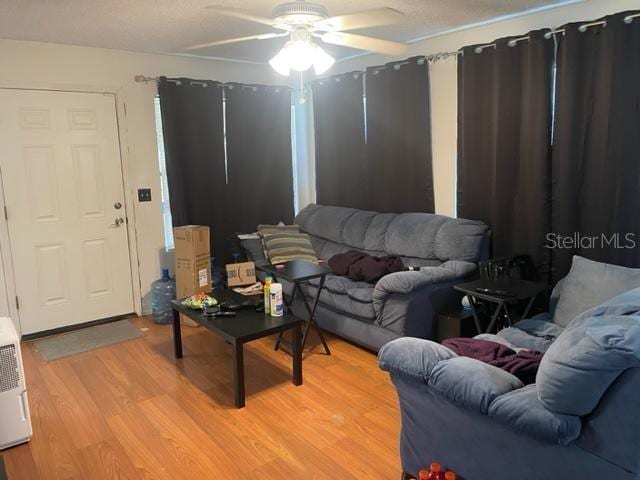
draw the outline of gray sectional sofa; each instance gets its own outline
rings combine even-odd
[[[326,261],[335,254],[351,250],[361,250],[377,256],[400,255],[406,265],[421,266],[420,271],[405,271],[386,275],[374,285],[364,282],[356,282],[344,277],[328,275],[315,316],[320,327],[375,351],[388,341],[404,336],[431,338],[436,312],[460,302],[460,295],[453,291],[452,286],[477,274],[477,262],[487,258],[489,236],[487,226],[480,222],[423,213],[385,214],[348,208],[312,204],[300,211],[294,222],[309,235],[317,255]],[[257,264],[266,261],[259,248],[252,248],[245,243]],[[307,295],[314,298],[317,292],[317,282],[313,282],[304,289]],[[304,306],[299,302],[293,305],[294,313],[305,316]],[[285,284],[285,294],[290,287]]]
[[[431,341],[413,338],[397,339],[383,346],[379,353],[380,367],[389,372],[398,393],[402,422],[400,446],[403,471],[415,475],[422,468],[436,461],[455,471],[466,480],[537,480],[549,478],[630,480],[638,478],[640,456],[640,270],[608,265],[574,256],[571,273],[554,288],[550,312],[517,323],[495,335],[483,335],[476,337],[503,343],[515,350],[526,348],[545,352],[534,384],[524,386],[520,380],[506,371],[471,358],[456,355],[452,350]]]

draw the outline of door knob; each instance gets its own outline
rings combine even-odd
[[[110,225],[110,228],[116,228],[121,226],[125,221],[123,218],[119,217],[117,217],[114,222],[114,223]]]

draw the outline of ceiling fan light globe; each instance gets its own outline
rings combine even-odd
[[[308,70],[313,64],[312,52],[313,44],[305,41],[300,41],[292,40],[287,43],[270,62],[271,66],[280,73],[290,70],[300,71],[300,72]]]
[[[320,46],[316,45],[315,46],[313,57],[313,65],[316,75],[320,75],[324,73],[330,69],[333,65],[335,63],[335,59],[331,56],[323,49]]]
[[[285,76],[290,76],[290,69],[287,61],[282,57],[282,51],[281,51],[269,61],[270,66],[279,74]]]
[[[292,35],[292,40],[288,41],[280,51],[269,62],[272,68],[282,75],[288,76],[291,70],[301,72],[308,71],[313,65],[316,74],[321,74],[325,72],[334,64],[335,60],[317,44],[312,41],[307,31],[305,36],[296,30],[296,35]]]
[[[312,43],[306,42],[292,42],[288,49],[285,45],[285,47],[290,69],[301,72],[308,70],[313,64],[313,52]]]

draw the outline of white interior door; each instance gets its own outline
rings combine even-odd
[[[11,253],[22,333],[27,334],[134,312],[130,260],[127,234],[121,164],[114,95],[104,94],[0,89],[0,164],[7,216]]]

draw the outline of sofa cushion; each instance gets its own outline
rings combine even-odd
[[[488,234],[488,228],[484,223],[477,221],[455,218],[457,219],[448,219],[437,232],[435,256],[441,261],[454,260],[477,262],[482,259],[486,253]]]
[[[575,440],[581,432],[581,421],[579,417],[571,415],[563,415],[552,412],[545,408],[538,397],[536,385],[532,384],[520,389],[509,392],[496,398],[491,404],[488,411],[489,416],[515,430],[543,441],[550,442],[562,445],[567,445]]]
[[[490,404],[499,396],[516,389],[523,387],[523,383],[515,376],[501,369],[471,358],[461,356],[439,362],[433,369],[428,384],[451,401],[467,409],[476,411],[480,413],[487,413]]]
[[[374,286],[365,282],[356,282],[346,277],[329,274],[326,278],[324,287],[321,293],[319,303],[336,311],[370,321],[375,320],[375,313],[373,303],[373,294]],[[316,298],[319,279],[313,279],[309,283],[305,290],[307,295],[312,302]]]
[[[600,306],[583,313],[573,321],[547,351],[540,365],[536,380],[539,396],[545,407],[554,412],[581,416],[591,413],[609,387],[621,373],[630,368],[640,366],[640,288],[621,295]]]
[[[344,244],[343,233],[347,220],[359,211],[355,209],[342,207],[313,205],[310,213],[302,211],[300,215],[296,217],[295,221],[299,223],[301,230],[311,235],[325,239],[340,244]],[[362,248],[357,246],[353,247]]]
[[[363,250],[373,255],[398,255],[407,259],[415,259],[411,264],[426,265],[419,260],[426,260],[440,263],[449,260],[458,260],[476,262],[482,259],[488,230],[484,223],[425,213],[406,213],[400,214],[371,212],[342,207],[316,205],[312,203],[299,212],[295,219],[301,230],[316,239],[329,242],[334,245],[340,245],[343,251],[351,249]],[[327,256],[322,253],[323,259]]]
[[[318,258],[322,259],[326,261],[333,256],[337,254],[342,253],[348,249],[348,247],[328,240],[313,236],[310,236],[311,242],[314,249]]]
[[[563,328],[547,320],[537,319],[524,319],[518,322],[512,327],[501,330],[497,335],[505,339],[511,344],[516,346],[521,349],[535,350],[541,352],[545,352],[557,337],[561,335],[564,330]]]
[[[391,223],[397,215],[395,214],[388,213],[384,214],[377,214],[372,220],[367,230],[363,246],[365,250],[370,251],[386,252],[385,247],[385,240],[387,231]]]
[[[393,255],[397,255],[430,259],[436,259],[436,236],[438,231],[448,219],[448,217],[424,213],[408,213],[397,215],[389,225],[387,231],[385,241],[385,251]]]
[[[375,217],[380,214],[375,212],[358,210],[349,217],[344,224],[342,235],[342,243],[347,246],[358,249],[365,249],[365,239],[370,226]]]
[[[640,286],[640,269],[635,269],[609,264],[597,262],[578,256],[574,256],[569,274],[564,279],[559,299],[553,317],[553,322],[561,326],[566,326],[578,315],[624,292]]]

